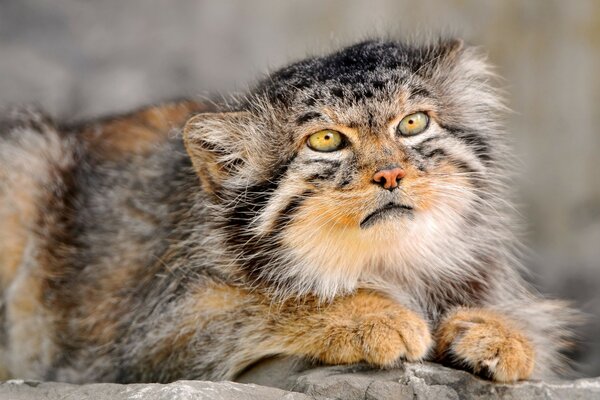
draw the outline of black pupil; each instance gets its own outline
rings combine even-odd
[[[411,118],[408,122],[409,124],[413,124],[414,122]]]
[[[325,140],[329,140],[331,138],[329,134],[324,137]]]

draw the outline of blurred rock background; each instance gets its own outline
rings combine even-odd
[[[398,0],[311,0],[301,1],[255,0],[251,1],[133,0],[0,0],[0,105],[34,102],[59,119],[73,120],[122,111],[148,103],[184,96],[201,96],[213,91],[241,90],[259,74],[311,53],[318,53],[377,33],[400,37],[421,32],[450,32],[486,49],[504,80],[509,105],[515,112],[507,116],[507,124],[514,139],[514,149],[523,162],[514,188],[525,223],[526,240],[534,252],[527,265],[534,271],[531,280],[546,294],[571,299],[591,315],[591,322],[581,336],[583,346],[577,354],[582,374],[600,376],[600,183],[600,1],[594,0],[439,0],[404,1]]]

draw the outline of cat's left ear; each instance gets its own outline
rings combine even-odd
[[[441,53],[439,57],[447,59],[452,59],[458,57],[465,49],[465,43],[463,39],[457,38],[452,38],[450,39],[442,40],[440,44]]]
[[[465,43],[462,39],[452,38],[447,39],[440,39],[438,43],[430,49],[423,61],[423,63],[416,66],[415,72],[417,72],[423,76],[430,77],[441,71],[439,70],[446,71],[459,63],[466,49]]]
[[[191,160],[205,190],[213,194],[217,192],[228,179],[232,178],[241,167],[248,162],[249,154],[246,143],[248,137],[247,132],[253,125],[252,116],[247,112],[229,112],[227,113],[204,113],[196,115],[188,120],[184,128],[184,143]]]

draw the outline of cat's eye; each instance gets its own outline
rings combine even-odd
[[[339,132],[332,130],[321,130],[309,136],[307,142],[308,147],[316,151],[325,152],[331,152],[339,150],[343,147],[345,143],[343,135]]]
[[[423,112],[418,112],[409,115],[403,118],[398,125],[397,130],[401,135],[406,136],[412,136],[421,133],[426,130],[429,124],[429,118],[427,114]]]

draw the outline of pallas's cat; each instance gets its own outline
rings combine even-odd
[[[435,360],[471,370],[501,382],[547,375],[559,368],[573,313],[560,302],[545,300],[528,288],[519,274],[518,248],[506,183],[513,163],[499,119],[504,107],[492,84],[494,76],[478,51],[455,40],[443,39],[422,44],[377,40],[363,42],[322,57],[308,58],[272,73],[244,95],[209,103],[185,101],[154,106],[123,115],[72,125],[58,125],[40,113],[25,108],[5,113],[0,124],[0,280],[3,306],[0,362],[6,376],[78,382],[105,381],[128,382],[186,379],[230,379],[257,360],[274,355],[295,355],[330,364],[364,362],[383,368],[404,361]]]

